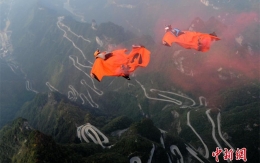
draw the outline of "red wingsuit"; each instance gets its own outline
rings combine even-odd
[[[221,39],[219,37],[209,34],[196,32],[190,31],[181,31],[184,33],[176,37],[170,30],[166,32],[162,40],[163,44],[167,46],[171,46],[173,44],[171,43],[176,43],[183,47],[187,49],[196,49],[194,50],[205,52],[209,50],[212,41],[217,41]]]
[[[102,81],[103,76],[121,76],[126,77],[138,67],[146,67],[148,64],[150,60],[150,51],[145,48],[146,47],[140,46],[133,46],[132,50],[128,55],[124,53],[128,50],[124,49],[121,49],[113,51],[110,53],[102,52],[105,53],[105,57],[101,57],[101,58],[97,57],[94,63],[91,71],[91,75],[93,75],[98,81]]]

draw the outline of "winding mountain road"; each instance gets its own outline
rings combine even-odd
[[[137,156],[134,156],[136,157],[132,157],[130,160],[130,163],[142,163],[141,159]]]
[[[37,94],[38,92],[39,94],[39,92],[33,89],[32,88],[30,83],[28,79],[26,82],[26,89],[27,91],[31,91]]]
[[[84,141],[88,143],[91,142],[87,139],[89,138],[96,144],[98,144],[102,146],[103,148],[107,148],[102,144],[105,143],[109,143],[109,141],[107,137],[99,130],[94,126],[89,123],[87,123],[87,124],[79,126],[78,128],[77,126],[77,134],[78,138],[82,141],[82,137]],[[100,139],[102,138],[103,140]]]
[[[46,86],[48,87],[50,91],[54,91],[59,92],[57,89],[48,82],[46,82]]]
[[[68,99],[73,100],[71,101],[76,101],[78,96],[79,96],[79,94],[76,90],[72,85],[69,85],[68,88],[72,90],[70,91],[68,91]]]
[[[231,146],[230,143],[228,143],[224,137],[223,137],[221,129],[221,118],[220,111],[217,116],[218,130],[218,132],[220,137],[225,143],[228,147],[234,151],[235,151],[234,147]]]
[[[187,151],[200,162],[203,163],[205,162],[203,161],[198,157],[196,152],[191,148],[187,146],[186,147]]]
[[[84,70],[83,69],[87,68],[91,69],[93,64],[93,63],[88,60],[89,65],[86,65],[79,63],[79,60],[77,56],[70,55],[69,58],[72,62],[75,68],[82,72],[91,80],[92,84],[92,86],[90,86],[83,78],[80,82],[84,87],[85,85],[87,89],[88,87],[89,88],[98,95],[103,95],[103,92],[96,88],[94,81],[89,74]],[[68,37],[67,31],[71,33],[73,35],[77,37],[82,39],[84,41],[89,43],[92,42],[88,39],[87,39],[80,35],[77,35],[75,32],[71,31],[70,27],[69,27],[62,23],[62,20],[65,18],[63,17],[58,17],[57,26],[58,28],[64,32],[63,37],[64,37],[69,41],[72,43],[73,47],[77,49],[82,55],[84,59],[88,59],[85,56],[85,55],[81,49]],[[94,102],[92,97],[88,90],[88,88],[87,91],[87,97],[86,95],[82,93],[78,93],[74,87],[73,89],[71,85],[69,85],[70,91],[68,91],[68,98],[74,101],[77,100],[77,97],[80,97],[82,101],[82,104],[85,104],[85,100],[93,107],[94,107],[98,108],[100,106],[98,104]]]
[[[219,148],[222,149],[223,152],[223,148],[222,147],[216,138],[215,131],[215,124],[213,120],[209,114],[211,109],[209,109],[205,112],[212,125],[212,135],[213,139]]]
[[[177,154],[181,157],[180,158],[178,161],[177,159],[177,163],[184,163],[183,157],[179,149],[176,145],[171,145],[170,148],[170,150],[172,153],[173,154],[176,156],[177,156],[174,150],[176,150]]]
[[[171,97],[169,97],[165,95],[161,94],[162,93],[164,93],[174,95],[178,97],[181,97],[189,100],[193,103],[189,106],[193,106],[197,103],[192,99],[190,98],[177,93],[172,92],[168,91],[163,91],[155,89],[150,89],[151,92],[162,92],[160,93],[158,93],[156,94],[162,97],[165,97],[163,98],[157,98],[148,96],[148,95],[144,86],[137,80],[135,81],[140,85],[143,90],[146,97],[147,98],[153,100],[163,101],[168,102],[174,103],[178,105],[182,105],[183,103],[182,101],[175,99]]]
[[[199,139],[203,145],[205,152],[204,158],[205,156],[205,158],[209,158],[209,151],[207,146],[204,142],[202,138],[200,136],[192,126],[190,123],[190,110],[187,114],[187,124],[192,130]]]
[[[151,163],[152,162],[152,158],[155,150],[155,146],[154,143],[150,153],[150,156],[147,163]]]
[[[63,37],[64,37],[69,41],[71,42],[74,47],[75,48],[81,53],[84,59],[87,59],[85,55],[81,49],[77,46],[76,45],[68,36],[67,33],[62,27],[66,28],[69,32],[77,37],[81,38],[85,41],[90,42],[90,40],[84,38],[83,36],[77,35],[73,32],[71,31],[69,27],[62,23],[62,20],[65,18],[62,16],[57,18],[59,19],[58,20],[56,24],[59,29],[64,32]]]
[[[199,97],[200,105],[201,106],[203,106],[203,99],[204,101],[204,106],[207,106],[207,102],[205,97],[201,96]]]
[[[63,3],[63,8],[70,12],[72,14],[76,16],[77,17],[79,17],[82,22],[87,22],[84,20],[84,16],[80,15],[75,13],[73,8],[72,8],[70,4],[70,0],[67,0],[67,1]]]

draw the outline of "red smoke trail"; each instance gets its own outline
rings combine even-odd
[[[237,81],[241,81],[245,79],[252,80],[256,79],[259,80],[259,65],[260,61],[259,56],[259,48],[257,44],[259,45],[259,21],[258,14],[254,12],[246,12],[235,15],[230,14],[225,18],[228,23],[226,29],[223,29],[222,33],[221,40],[211,45],[210,51],[206,53],[202,53],[191,50],[183,49],[182,56],[185,56],[184,64],[194,71],[194,76],[193,77],[185,75],[176,70],[176,67],[173,62],[172,57],[165,57],[166,54],[172,56],[178,46],[174,44],[170,52],[163,47],[156,50],[156,57],[159,58],[157,64],[152,67],[162,67],[165,63],[169,64],[169,58],[172,63],[171,70],[164,70],[171,79],[173,83],[179,85],[184,89],[188,91],[197,91],[207,93],[212,93],[229,87]],[[164,16],[159,19],[155,25],[154,30],[155,36],[155,40],[160,43],[164,33],[164,25],[170,24],[177,27],[186,26],[182,18],[175,16],[170,17]],[[244,39],[241,45],[235,39],[241,35]],[[248,45],[252,45],[252,53],[248,49]],[[165,60],[159,57],[158,55],[165,58]],[[170,23],[164,23],[166,22],[172,22]]]
[[[235,15],[230,15],[226,18],[228,23],[228,28],[225,32],[224,30],[223,37],[224,37],[229,40],[242,34],[248,34],[252,39],[252,41],[254,37],[258,37],[259,40],[259,33],[256,33],[256,31],[252,30],[252,26],[254,29],[254,26],[258,26],[259,29],[259,17],[257,13],[255,12],[246,12]]]

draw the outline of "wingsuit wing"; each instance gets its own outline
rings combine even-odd
[[[198,37],[199,41],[199,44],[198,49],[195,49],[199,51],[205,52],[209,50],[212,42],[215,41],[217,41],[221,39],[216,36],[211,35],[211,34],[200,33],[195,37]]]
[[[128,66],[130,67],[129,72],[133,72],[137,67],[145,67],[149,64],[150,60],[150,51],[145,48],[146,47],[140,46],[136,46],[132,48],[132,50],[128,56]]]
[[[125,52],[128,50],[124,49],[116,50],[112,52],[107,56],[105,60],[100,58],[97,58],[94,63],[91,72],[95,78],[99,81],[101,81],[104,76],[126,76],[130,74],[132,72],[138,67],[146,67],[148,64],[150,60],[150,51],[145,48],[140,46],[141,47],[136,47],[132,49],[128,56]]]
[[[162,40],[163,44],[167,46],[171,46],[173,42],[178,44],[184,48],[189,49],[193,49],[204,52],[208,51],[210,48],[211,42],[214,41],[221,40],[216,36],[215,36],[208,34],[196,32],[188,31],[183,31],[183,34],[176,37],[171,31],[167,31],[164,36]]]

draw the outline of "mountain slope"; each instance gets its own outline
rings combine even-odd
[[[6,124],[14,119],[16,113],[25,102],[32,99],[34,95],[34,93],[26,91],[26,84],[22,77],[15,74],[12,70],[4,60],[0,59],[0,111],[0,128],[1,128]]]
[[[27,120],[21,118],[17,118],[13,123],[9,125],[4,127],[0,132],[1,137],[0,146],[0,152],[1,150],[0,158],[1,162],[9,163],[14,162],[18,163],[49,162],[83,162],[85,157],[89,156],[91,153],[101,151],[101,148],[95,145],[89,145],[85,144],[79,145],[75,144],[67,145],[60,145],[54,142],[54,140],[49,136],[45,135],[38,131],[31,128]]]
[[[74,20],[75,14],[80,15],[79,11],[68,6],[69,1],[61,0],[53,2],[59,8],[65,8],[72,17],[64,15],[64,12],[57,12],[36,1],[29,1],[28,6],[19,14],[22,5],[26,5],[20,0],[12,2],[12,17],[7,17],[11,24],[7,31],[1,31],[1,40],[3,44],[1,52],[1,72],[4,76],[1,80],[1,109],[5,107],[4,118],[5,123],[19,110],[17,116],[26,118],[32,127],[40,131],[19,134],[19,126],[3,129],[0,135],[5,135],[2,151],[6,149],[11,153],[0,155],[7,161],[25,161],[27,157],[33,162],[40,159],[47,162],[51,162],[48,158],[58,161],[89,162],[127,162],[136,160],[144,162],[172,162],[193,160],[191,162],[214,162],[214,157],[210,156],[216,147],[234,149],[246,147],[248,156],[248,162],[259,162],[258,138],[259,134],[259,37],[255,34],[259,32],[259,21],[254,13],[230,14],[212,11],[215,16],[208,19],[198,17],[192,18],[200,12],[205,14],[204,9],[211,11],[210,6],[204,6],[203,10],[197,10],[195,6],[202,6],[201,1],[196,1],[186,4],[182,2],[172,8],[171,4],[176,2],[138,1],[134,1],[137,6],[127,1],[122,2],[116,1],[95,2],[102,9],[109,11],[115,9],[106,16],[117,14],[121,16],[123,11],[135,19],[140,16],[133,28],[142,26],[144,31],[154,36],[142,35],[138,28],[134,34],[111,22],[97,23],[94,28],[91,24],[83,21]],[[126,48],[131,51],[131,44],[141,44],[151,51],[151,59],[149,65],[145,68],[141,68],[130,75],[131,81],[120,77],[105,77],[101,83],[89,77],[89,73],[94,60],[93,53],[97,48],[110,51],[114,49]],[[172,25],[182,29],[192,29],[201,32],[211,32],[215,31],[221,40],[213,43],[209,52],[204,53],[189,49],[184,49],[175,43],[172,47],[161,46],[161,39],[163,35],[163,24],[174,21]],[[194,11],[184,15],[180,12],[176,16],[167,11],[163,12],[163,19],[159,19],[159,11],[165,10],[163,6],[180,11],[194,4]],[[130,14],[137,9],[136,17]],[[94,12],[87,16],[93,19]],[[222,156],[220,155],[221,162],[225,162]],[[75,4],[81,1],[70,1]],[[230,20],[244,20],[236,22]]]
[[[84,122],[84,118],[87,113],[92,112],[92,110],[79,105],[75,103],[69,101],[66,97],[62,95],[57,92],[52,92],[48,93],[42,94],[37,94],[35,98],[31,101],[24,104],[24,105],[18,113],[17,116],[26,118],[35,129],[39,130],[44,133],[53,136],[56,141],[65,143],[72,142],[76,139],[76,127]]]

